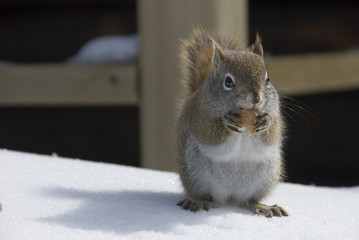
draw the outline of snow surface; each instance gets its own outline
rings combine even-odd
[[[231,206],[227,206],[196,214],[180,209],[176,204],[183,196],[178,176],[174,173],[155,171],[116,165],[61,158],[56,156],[45,156],[4,150],[0,150],[0,201],[3,206],[3,211],[0,215],[0,240],[24,239],[45,240],[68,239],[94,239],[98,240],[107,239],[234,239],[331,239],[352,240],[359,239],[359,187],[347,188],[327,188],[285,183],[279,185],[271,196],[265,202],[269,204],[279,204],[289,212],[290,217],[269,219],[261,216],[256,216],[245,210]]]

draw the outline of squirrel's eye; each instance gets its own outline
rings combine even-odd
[[[266,77],[266,86],[269,86],[270,81],[269,77]]]
[[[228,91],[234,88],[235,84],[234,78],[231,75],[227,74],[223,83],[223,86],[226,91]]]

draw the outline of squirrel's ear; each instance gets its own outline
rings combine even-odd
[[[213,50],[214,48],[212,62],[215,66],[219,66],[218,64],[220,63],[223,58],[225,54],[223,49],[220,47],[218,43],[213,40]]]
[[[262,58],[263,56],[263,51],[262,40],[258,33],[257,33],[255,42],[254,43],[251,47],[252,52],[257,54],[261,56]]]

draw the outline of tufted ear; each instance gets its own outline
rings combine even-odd
[[[221,69],[225,60],[225,51],[218,43],[214,41],[213,43],[214,51],[212,61],[212,70],[215,74],[219,72],[220,72]]]
[[[257,54],[261,56],[262,57],[263,57],[263,53],[262,40],[258,33],[257,32],[256,37],[254,44],[252,44],[251,48],[252,52]]]
[[[213,59],[212,61],[214,65],[216,65],[222,61],[223,61],[225,55],[225,51],[224,50],[217,42],[213,40],[213,46],[214,50]]]

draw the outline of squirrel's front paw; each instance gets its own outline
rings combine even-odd
[[[228,130],[241,133],[242,131],[242,127],[240,127],[241,122],[240,121],[237,115],[232,113],[227,113],[222,119],[224,124]]]
[[[271,115],[265,112],[263,112],[256,117],[256,121],[255,125],[256,129],[256,132],[258,132],[266,130],[272,125],[272,120],[273,122]]]

